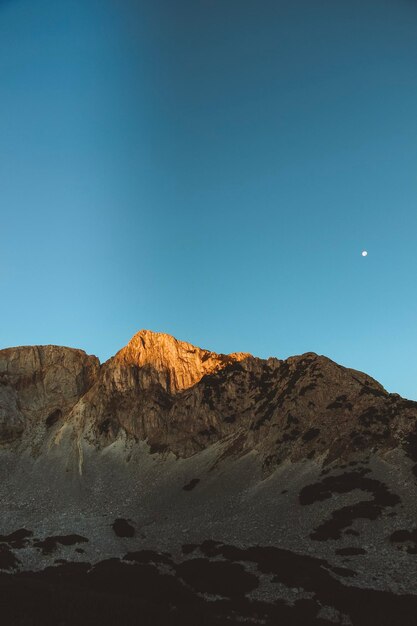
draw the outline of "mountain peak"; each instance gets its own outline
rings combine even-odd
[[[197,347],[190,343],[179,340],[169,334],[143,329],[136,333],[124,348],[118,352],[114,358],[115,362],[125,365],[133,365],[141,367],[148,366],[160,374],[165,381],[165,387],[172,392],[177,392],[188,388],[200,381],[203,376],[217,372],[233,362],[238,362],[251,357],[249,353],[240,352],[228,354],[220,354]]]

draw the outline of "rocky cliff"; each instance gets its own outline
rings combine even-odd
[[[18,440],[27,430],[44,428],[45,436],[71,426],[80,438],[100,448],[108,446],[123,433],[134,440],[146,441],[153,453],[173,453],[179,457],[187,457],[220,441],[229,442],[230,451],[238,455],[254,449],[259,453],[265,472],[287,459],[294,460],[318,458],[325,463],[365,450],[389,450],[401,445],[407,446],[417,421],[417,404],[385,391],[381,385],[366,374],[342,367],[325,357],[310,353],[283,360],[273,358],[262,360],[245,353],[224,355],[204,350],[165,334],[143,330],[136,334],[129,343],[101,367],[96,359],[79,350],[52,346],[13,348],[0,351],[0,436],[4,444]]]
[[[25,347],[11,348],[0,351],[0,441],[4,443],[20,438],[26,428],[41,424],[48,428],[70,411],[96,380],[99,372],[99,360],[95,357],[86,355],[84,351],[55,346],[29,346]]]

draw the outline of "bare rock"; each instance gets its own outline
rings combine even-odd
[[[284,361],[274,358],[262,360],[245,353],[222,355],[203,350],[165,334],[140,331],[128,344],[102,367],[96,382],[75,407],[72,417],[77,422],[90,442],[101,447],[110,444],[122,431],[134,439],[147,441],[153,454],[172,452],[177,456],[188,457],[218,441],[225,441],[227,454],[238,455],[255,449],[263,460],[265,471],[269,471],[284,461],[318,458],[328,463],[368,449],[388,450],[399,446],[406,432],[411,432],[417,419],[417,404],[387,392],[379,383],[364,373],[343,367],[325,357],[310,352]]]
[[[98,374],[99,366],[98,359],[79,350],[55,346],[35,346],[4,349],[0,351],[0,441],[10,441],[20,436],[28,423],[50,420],[48,426],[59,416],[68,413],[81,396],[90,388]]]
[[[58,423],[72,428],[78,442],[73,449],[79,449],[82,439],[99,448],[105,448],[123,434],[134,441],[147,441],[151,453],[171,453],[180,457],[188,457],[218,442],[224,443],[223,458],[242,455],[256,450],[267,474],[285,460],[315,459],[326,464],[366,451],[387,451],[404,445],[412,458],[416,457],[414,442],[417,419],[417,404],[387,392],[379,383],[363,373],[343,367],[325,357],[310,352],[284,360],[273,358],[262,360],[245,353],[225,355],[204,350],[165,334],[142,330],[125,347],[100,367],[97,359],[81,351],[51,346],[17,348],[0,351],[0,437],[3,442],[18,439],[29,425],[43,424],[42,437]]]
[[[165,333],[156,333],[146,330],[141,330],[130,341],[127,346],[118,352],[111,364],[123,368],[132,366],[150,371],[149,383],[153,384],[157,381],[164,390],[174,393],[190,388],[202,379],[204,375],[212,374],[223,369],[232,363],[239,362],[251,356],[247,353],[235,353],[227,355],[214,353],[194,346],[186,342],[180,341]],[[145,384],[145,376],[141,381]]]

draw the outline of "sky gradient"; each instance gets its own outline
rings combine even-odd
[[[410,0],[123,0],[0,0],[0,237],[0,346],[49,343],[82,348],[104,360],[117,351],[141,327],[163,332],[219,352],[246,351],[262,357],[285,357],[311,350],[374,376],[389,390],[417,400],[417,4]]]

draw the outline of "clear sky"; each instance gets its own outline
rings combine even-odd
[[[287,356],[312,350],[376,377],[388,389],[417,400],[417,3],[409,0],[0,0],[0,346],[50,343],[80,347],[106,360],[140,328],[163,331],[215,351],[248,351],[259,356]]]

